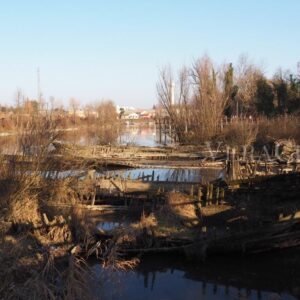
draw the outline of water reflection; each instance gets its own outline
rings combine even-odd
[[[114,140],[111,144],[126,145],[132,145],[150,147],[162,146],[162,145],[171,143],[167,136],[161,143],[157,140],[156,128],[154,124],[137,124],[133,125],[129,124],[124,126],[122,133],[117,137]],[[99,142],[99,134],[92,130],[79,130],[75,129],[77,130],[64,131],[61,138],[63,142],[79,145],[85,146],[90,145],[97,145]],[[7,151],[11,153],[15,149],[17,137],[16,135],[6,135],[2,134],[0,137],[0,142],[3,150],[3,148],[7,147]]]
[[[211,168],[194,169],[164,168],[138,168],[140,169],[135,169],[112,171],[101,173],[110,176],[118,176],[124,178],[136,179],[140,179],[143,177],[149,176],[149,179],[153,177],[155,181],[164,181],[187,182],[192,182],[203,183],[212,181],[219,177],[222,171],[221,169]]]
[[[157,141],[155,125],[153,124],[139,124],[131,125],[133,124],[128,124],[123,126],[122,133],[111,141],[111,144],[124,145],[132,145],[150,147],[161,146],[162,144]],[[86,146],[87,145],[97,145],[99,142],[99,133],[97,133],[91,129],[89,130],[76,130],[64,132],[63,137],[63,141],[68,143]],[[165,141],[168,142],[168,140]]]
[[[149,124],[151,125],[127,125],[124,129],[123,133],[120,137],[119,140],[119,144],[124,145],[135,145],[140,146],[153,147],[160,146],[164,144],[168,144],[170,141],[167,137],[161,142],[159,142],[154,124]]]
[[[162,146],[163,144],[167,144],[171,141],[166,137],[161,143],[158,141],[155,126],[154,124],[127,124],[123,126],[122,133],[115,140],[112,144],[125,145],[132,145],[150,147]],[[66,142],[81,145],[96,145],[99,139],[96,133],[91,130],[87,131],[73,130],[75,131],[65,132],[64,135],[64,139]]]
[[[98,229],[105,230],[103,231],[108,231],[116,228],[120,226],[121,224],[121,223],[117,222],[112,222],[102,221],[104,222],[99,222],[96,227]],[[122,225],[123,224],[125,223],[122,223]]]
[[[186,261],[182,258],[166,256],[153,258],[144,258],[141,264],[136,270],[127,272],[117,272],[109,273],[109,277],[101,289],[96,283],[94,287],[103,299],[223,299],[299,299],[300,295],[300,264],[297,260],[297,253],[286,252],[286,254],[275,254],[259,257],[243,258],[216,258],[204,264]],[[106,278],[105,270],[101,270],[100,265],[95,265],[93,269],[102,281]]]

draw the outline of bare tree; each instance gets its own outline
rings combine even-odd
[[[16,96],[16,111],[15,109],[16,113],[16,126],[18,129],[20,121],[20,119],[19,121],[20,117],[21,103],[23,95],[22,91],[21,89],[17,89]]]
[[[188,129],[190,124],[190,93],[189,70],[185,67],[182,68],[179,73],[176,82],[170,67],[166,67],[161,70],[159,82],[157,84],[157,93],[160,104],[161,104],[170,120],[171,124],[174,129],[174,133],[180,142],[184,142],[187,138]],[[173,88],[176,87],[176,90]]]
[[[70,108],[73,114],[73,120],[75,126],[76,123],[76,112],[79,106],[79,101],[76,99],[72,97],[71,99],[70,97],[69,104]]]
[[[175,104],[172,101],[172,92],[171,88],[174,81],[174,77],[170,67],[164,68],[160,73],[160,78],[157,87],[157,92],[159,101],[168,117],[179,141],[180,142],[200,142],[212,137],[219,130],[221,121],[226,104],[228,100],[228,96],[224,91],[224,75],[220,68],[217,72],[212,62],[207,55],[196,61],[190,69],[185,67],[181,69],[176,79]]]
[[[255,106],[254,101],[256,90],[256,83],[258,79],[262,76],[262,72],[260,68],[252,63],[246,55],[241,55],[238,62],[236,70],[237,70],[235,78],[235,81],[238,87],[238,91],[236,99],[236,105],[235,112],[236,116],[247,115],[251,115],[255,114]]]
[[[208,56],[205,56],[195,62],[192,69],[192,77],[193,81],[192,83],[194,88],[193,103],[192,102],[195,128],[194,130],[201,140],[209,139],[215,135],[219,131],[222,118],[228,99],[223,87],[224,83],[221,68],[217,72],[212,62]]]
[[[111,100],[101,101],[98,105],[96,105],[97,118],[96,125],[96,129],[97,143],[100,144],[109,144],[115,142],[118,136],[119,132],[118,116],[115,105],[114,104]]]

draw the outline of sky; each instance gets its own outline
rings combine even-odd
[[[175,71],[183,65],[189,65],[197,58],[207,53],[216,63],[236,62],[241,54],[247,54],[253,61],[263,65],[266,74],[270,76],[280,67],[296,72],[297,61],[300,61],[300,37],[299,30],[300,0],[133,0],[0,0],[0,104],[13,104],[17,89],[22,89],[23,93],[31,98],[37,98],[37,68],[40,68],[40,84],[44,98],[55,97],[58,104],[68,105],[70,97],[76,97],[83,105],[103,99],[111,99],[117,104],[145,108],[157,103],[156,88],[160,68],[170,64]]]

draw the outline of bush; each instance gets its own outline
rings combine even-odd
[[[251,145],[255,142],[258,130],[257,125],[252,122],[248,120],[236,120],[231,123],[225,127],[223,132],[222,133],[221,138],[225,145],[230,147],[232,148],[247,147]]]
[[[264,146],[270,147],[274,147],[276,141],[283,140],[294,140],[296,144],[300,144],[300,118],[293,116],[282,116],[270,119],[264,118],[258,120],[258,132],[257,137],[255,143],[255,148],[260,149]]]

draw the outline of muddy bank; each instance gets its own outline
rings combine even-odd
[[[213,192],[213,198],[203,201],[196,201],[194,195],[189,195],[178,192],[170,192],[163,195],[162,201],[151,209],[145,210],[139,222],[130,224],[108,232],[97,234],[100,240],[118,249],[118,253],[123,254],[134,255],[154,253],[158,254],[167,252],[180,254],[186,257],[191,257],[196,260],[204,260],[209,256],[215,254],[228,254],[235,253],[241,255],[257,253],[292,247],[300,245],[300,227],[299,212],[300,208],[297,200],[300,196],[298,186],[299,174],[291,174],[266,178],[245,183],[245,181],[235,182],[227,187],[225,197],[220,201]],[[278,182],[282,183],[283,190],[290,188],[291,193],[279,193],[277,188]]]

